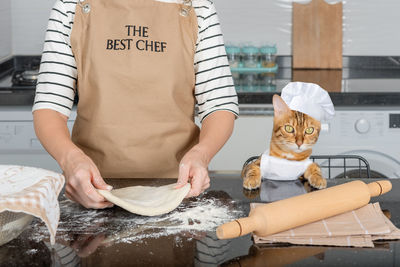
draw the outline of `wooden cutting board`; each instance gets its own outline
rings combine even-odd
[[[293,62],[292,64],[293,68],[316,69],[342,69],[342,3],[329,4],[322,0],[313,0],[306,4],[302,4],[293,2],[292,41]]]
[[[317,84],[329,92],[341,92],[342,88],[342,69],[293,69],[292,74],[292,80],[294,81],[314,83]]]

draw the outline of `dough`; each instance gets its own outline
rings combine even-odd
[[[148,216],[154,216],[168,213],[178,207],[191,188],[189,183],[183,187],[175,190],[176,183],[172,184],[159,187],[143,186],[136,186],[117,189],[109,191],[105,190],[99,190],[97,191],[109,201],[133,213]]]

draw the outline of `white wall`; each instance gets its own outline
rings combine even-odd
[[[48,18],[49,18],[51,8],[52,8],[56,0],[12,0],[12,39],[13,55],[34,55],[41,54],[43,47]]]
[[[258,43],[267,42],[277,43],[279,55],[291,55],[291,10],[292,0],[214,0],[218,10],[224,33],[227,42],[237,42],[241,43],[250,41]],[[400,56],[400,36],[399,32],[400,20],[400,0],[344,0],[344,30],[343,47],[344,55],[387,55]],[[29,54],[41,54],[48,16],[55,0],[0,0],[6,3],[5,7],[12,1],[12,29],[13,39],[12,46],[14,55]],[[9,28],[0,23],[1,33],[7,32]],[[2,42],[1,47],[0,58],[4,51]],[[0,13],[0,17],[2,20],[7,18]],[[1,4],[0,12],[3,10],[3,4]],[[337,0],[328,0],[332,2]]]
[[[11,0],[1,0],[0,3],[0,62],[1,62],[6,59],[12,55],[12,47],[11,14]]]
[[[278,54],[283,55],[291,55],[291,42],[292,0],[214,0],[219,14],[226,42],[241,42],[252,41],[258,43],[269,42],[276,43],[278,47]],[[399,32],[400,20],[400,0],[343,0],[343,55],[385,55],[400,56],[400,36]],[[336,0],[329,0],[328,3],[337,2]]]

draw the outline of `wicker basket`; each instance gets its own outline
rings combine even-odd
[[[20,235],[31,222],[34,216],[24,213],[19,213],[6,211],[0,212],[0,246],[14,239]]]

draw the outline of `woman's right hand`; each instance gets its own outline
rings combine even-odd
[[[99,170],[91,159],[80,150],[76,149],[68,153],[63,165],[64,174],[66,178],[66,188],[65,195],[70,199],[83,205],[84,207],[89,208],[101,209],[114,206],[108,201],[96,191],[96,189],[109,190],[113,188],[109,185],[107,185],[101,176]]]
[[[69,129],[67,128],[68,117],[56,111],[49,109],[40,109],[33,112],[35,132],[45,149],[56,159],[64,173],[66,180],[66,196],[72,200],[77,202],[88,208],[105,208],[113,205],[99,194],[95,189],[111,190],[111,186],[107,185],[102,178],[98,169],[91,159],[80,150],[71,140]]]

